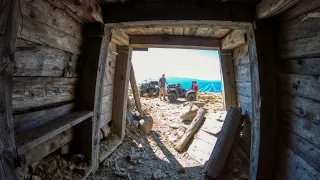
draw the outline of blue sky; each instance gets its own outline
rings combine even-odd
[[[132,61],[135,72],[136,78],[138,82],[149,79],[154,79],[158,80],[163,73],[168,77],[170,76],[179,77],[192,78],[206,80],[221,80],[220,65],[218,51],[214,50],[203,50],[181,49],[159,48],[149,48],[149,51],[133,51],[132,56]]]

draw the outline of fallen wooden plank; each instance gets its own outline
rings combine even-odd
[[[89,111],[81,111],[73,113],[64,118],[61,118],[54,121],[49,122],[43,125],[36,128],[30,130],[30,131],[19,134],[16,137],[17,150],[18,154],[22,154],[38,145],[70,128],[79,123],[91,117],[93,113]]]
[[[265,18],[269,18],[273,16],[275,16],[285,11],[296,4],[302,0],[263,0],[257,5],[256,10],[256,17],[259,19]]]
[[[179,152],[180,152],[184,151],[187,145],[190,141],[204,120],[204,116],[206,113],[206,109],[202,108],[200,108],[196,116],[193,120],[191,124],[189,125],[188,129],[187,129],[182,137],[174,148]]]
[[[239,47],[247,43],[246,32],[245,30],[233,30],[226,36],[222,39],[221,44],[221,49],[226,50],[231,50],[237,47]]]
[[[239,126],[240,121],[241,117],[241,108],[235,107],[237,108],[231,108],[228,112],[222,128],[221,132],[218,136],[218,138],[210,157],[210,158],[206,167],[205,170],[206,175],[216,179],[219,179],[230,151]]]
[[[134,70],[132,65],[132,61],[131,63],[131,67],[130,78],[130,83],[132,90],[135,102],[136,107],[141,116],[143,116],[142,107],[141,108],[140,98],[139,91],[136,80]]]

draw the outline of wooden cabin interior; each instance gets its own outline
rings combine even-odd
[[[320,57],[320,0],[174,0],[170,1],[160,0],[0,0],[0,164],[0,179],[20,179],[20,169],[67,145],[72,151],[83,154],[88,162],[83,179],[98,169],[100,163],[112,153],[122,142],[125,136],[127,96],[131,67],[131,53],[134,48],[165,47],[219,50],[222,72],[225,108],[240,106],[245,116],[240,144],[249,157],[250,169],[249,179],[286,179],[315,180],[320,179]],[[100,129],[107,129],[109,135],[106,141],[100,142]]]

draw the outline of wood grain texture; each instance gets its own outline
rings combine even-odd
[[[234,71],[232,59],[231,51],[225,52],[227,51],[220,51],[220,64],[222,72],[222,78],[224,97],[224,104],[225,110],[227,110],[231,107],[235,107],[237,103],[236,94],[235,76]]]
[[[240,121],[242,112],[241,113],[241,108],[235,107],[236,108],[231,108],[229,109],[223,125],[220,133],[219,133],[217,141],[211,154],[206,167],[205,170],[205,174],[213,178],[219,179],[220,175],[222,175],[222,171],[223,169],[230,152],[233,141],[236,135],[237,130],[239,126]]]
[[[288,60],[282,61],[279,63],[281,67],[279,67],[281,71],[289,74],[293,74],[310,75],[316,75],[316,76],[320,75],[320,58],[310,58],[306,59]]]
[[[126,116],[127,108],[128,85],[129,84],[131,65],[131,53],[132,49],[127,46],[119,46],[118,49],[117,64],[116,68],[115,81],[114,89],[115,89],[113,97],[112,119],[112,124],[111,128],[112,132],[116,134],[120,139],[123,139],[125,135]]]
[[[251,82],[236,82],[236,93],[243,96],[248,97],[252,97],[252,91]]]
[[[21,10],[22,14],[32,19],[37,20],[52,26],[63,31],[80,39],[82,39],[82,24],[75,20],[71,17],[65,13],[66,12],[62,10],[58,8],[57,8],[45,0],[21,0],[20,2]]]
[[[224,37],[221,42],[221,49],[230,50],[235,49],[233,48],[239,47],[247,43],[246,32],[245,30],[232,30],[229,34]]]
[[[2,0],[0,8],[0,130],[0,179],[19,179],[19,171],[17,161],[17,156],[15,139],[14,134],[14,128],[12,116],[12,77],[15,47],[16,37],[17,37],[18,21],[17,22],[18,14],[18,0]]]
[[[283,22],[287,21],[291,19],[307,13],[312,11],[318,8],[320,8],[320,1],[316,0],[304,0],[302,1],[301,1],[297,4],[283,13],[280,17],[280,20]]]
[[[256,17],[259,19],[265,18],[269,18],[273,16],[275,16],[285,11],[296,4],[302,0],[263,0],[257,5],[256,12]]]
[[[45,46],[39,45],[41,46],[18,48],[15,54],[14,70],[13,75],[16,76],[39,76],[62,77],[78,77],[79,59],[79,55],[74,55],[65,51],[48,47],[49,46]]]
[[[234,68],[235,80],[241,82],[246,82],[251,81],[250,72],[250,65],[248,64],[249,65],[241,66],[234,66]]]
[[[123,30],[119,29],[112,29],[112,38],[111,42],[114,44],[119,45],[129,45],[129,38],[128,34],[126,34]]]
[[[238,106],[242,108],[242,112],[246,117],[246,119],[250,120],[248,121],[252,123],[253,116],[252,103],[252,99],[253,98],[240,95],[237,95],[237,100]]]
[[[74,103],[69,103],[71,104],[68,104],[53,108],[42,110],[29,113],[16,115],[13,116],[14,124],[15,128],[15,132],[18,133],[29,130],[29,129],[34,128],[43,124],[57,119],[60,117],[65,116],[70,113],[71,113],[74,108]]]
[[[234,65],[242,66],[249,65],[250,63],[248,51],[248,44],[246,44],[244,45],[239,47],[232,50],[232,52],[234,60]]]
[[[63,50],[69,52],[74,53],[78,53],[80,50],[82,44],[81,40],[61,30],[37,20],[32,19],[24,15],[22,15],[23,19],[23,29],[21,30],[22,27],[19,22],[18,38],[24,39],[31,42],[49,46],[55,48]]]
[[[75,91],[77,80],[76,78],[62,78],[40,77],[14,77],[13,80],[12,103],[13,109],[15,111],[21,111],[39,107],[43,107],[52,104],[70,101],[75,99]]]
[[[131,61],[131,66],[130,79],[130,83],[132,90],[135,102],[136,108],[140,114],[142,117],[143,115],[142,107],[141,105],[139,91],[137,83],[135,76],[134,67],[133,69],[132,63]]]
[[[106,96],[102,97],[102,103],[101,107],[102,105],[101,112],[103,113],[107,112],[111,110],[112,110],[113,104],[114,92]]]

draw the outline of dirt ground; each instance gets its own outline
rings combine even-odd
[[[190,122],[182,122],[179,116],[180,112],[186,104],[185,100],[180,98],[178,102],[172,103],[166,101],[162,101],[158,98],[150,97],[142,97],[141,101],[144,112],[152,116],[154,123],[151,133],[147,135],[144,134],[132,124],[126,126],[126,136],[123,143],[101,164],[99,170],[94,174],[90,175],[88,179],[93,180],[114,180],[123,179],[142,180],[147,179],[194,180],[199,180],[204,179],[204,166],[195,160],[186,152],[179,154],[174,148],[178,138],[182,136],[185,129],[177,128],[176,124],[187,127]],[[234,151],[232,152],[225,169],[225,173],[221,179],[237,180],[238,179],[247,179],[248,169],[248,161],[241,155],[241,151],[239,147],[235,146]],[[205,102],[205,108],[208,110],[207,117],[219,111],[223,111],[223,101],[221,93],[198,93],[198,100]],[[137,152],[141,153],[141,158],[129,161],[128,156]],[[116,171],[123,173],[117,174],[113,173]],[[131,102],[134,102],[131,96]],[[128,173],[130,177],[128,178]]]

